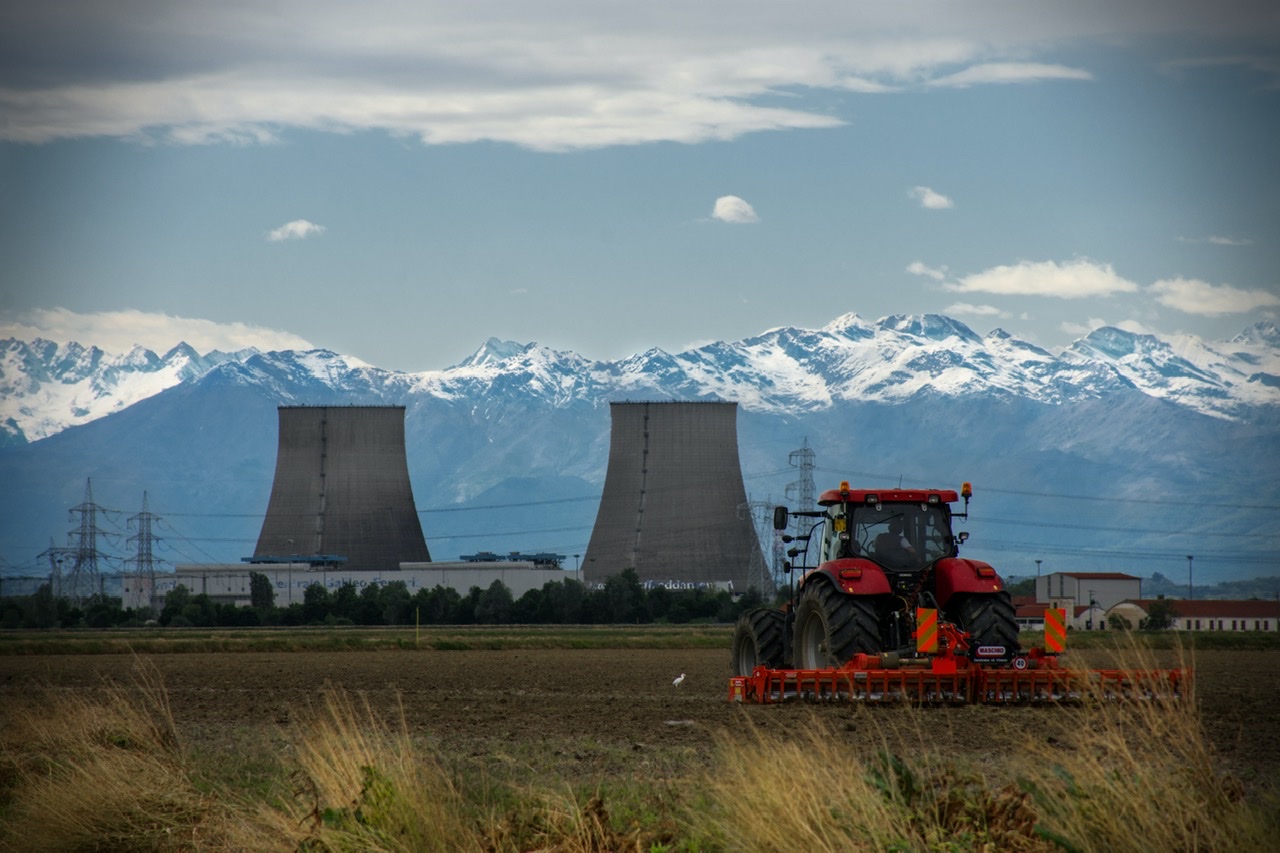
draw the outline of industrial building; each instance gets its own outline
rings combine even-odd
[[[739,460],[736,424],[737,404],[730,402],[616,402],[611,404],[611,440],[603,494],[583,563],[584,583],[596,584],[631,567],[645,585],[675,588],[719,588],[741,593],[752,587],[771,594],[773,586],[747,504]]]
[[[361,589],[373,584],[384,586],[393,582],[403,582],[411,595],[421,589],[450,588],[465,596],[473,586],[487,590],[496,579],[502,581],[516,599],[532,589],[540,589],[547,583],[579,578],[578,572],[526,562],[479,562],[404,563],[399,569],[387,571],[355,571],[344,568],[299,562],[260,564],[179,564],[174,573],[121,575],[123,607],[139,608],[149,606],[152,600],[151,583],[154,576],[156,603],[162,603],[165,596],[180,584],[194,594],[205,594],[218,604],[250,605],[250,574],[256,572],[268,577],[275,593],[274,605],[282,608],[303,601],[306,589],[314,583],[334,592],[346,583]]]
[[[430,556],[412,495],[406,456],[403,406],[280,406],[277,464],[266,515],[254,553],[254,558],[312,563],[317,556],[331,562],[340,562],[353,571],[397,571],[403,562],[428,563]]]

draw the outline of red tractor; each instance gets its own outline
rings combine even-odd
[[[731,663],[736,676],[750,676],[755,668],[813,670],[841,667],[859,654],[909,658],[915,656],[916,608],[935,608],[939,617],[968,633],[970,654],[975,663],[1007,664],[1020,652],[1014,608],[1001,578],[988,563],[959,557],[959,548],[968,538],[967,532],[953,533],[952,519],[968,517],[969,483],[957,491],[932,489],[850,489],[846,481],[839,488],[823,492],[818,502],[823,510],[791,513],[786,507],[775,507],[774,527],[785,531],[791,517],[815,519],[806,533],[782,538],[804,544],[787,551],[792,558],[803,555],[805,564],[811,547],[817,544],[816,566],[786,564],[793,581],[791,602],[781,609],[763,608],[744,613],[736,626]],[[964,513],[953,513],[951,506],[963,497]]]

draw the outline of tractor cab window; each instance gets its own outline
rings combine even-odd
[[[887,569],[898,571],[916,571],[938,559],[951,554],[953,547],[948,520],[942,507],[934,505],[896,504],[884,504],[878,509],[872,506],[856,508],[851,537],[857,544],[860,551]]]

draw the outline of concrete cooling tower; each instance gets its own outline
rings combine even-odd
[[[398,570],[400,562],[429,562],[430,557],[414,502],[407,469],[403,407],[280,407],[279,411],[279,442],[275,477],[266,516],[253,557],[277,558],[296,555],[345,557],[345,567],[354,570]]]
[[[747,504],[739,461],[736,428],[736,402],[611,403],[612,430],[607,472],[600,506],[583,564],[584,582],[595,583],[633,567],[642,581],[677,588],[713,583],[740,593],[753,586],[767,593],[773,588]]]

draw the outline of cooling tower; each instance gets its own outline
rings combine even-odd
[[[612,430],[607,472],[601,501],[583,567],[585,581],[594,583],[633,567],[641,580],[681,588],[692,584],[732,582],[734,592],[743,592],[752,586],[770,593],[772,586],[746,500],[739,460],[736,429],[736,403],[708,402],[611,403]]]
[[[428,562],[430,558],[414,502],[407,469],[403,407],[280,407],[279,411],[279,441],[276,471],[267,513],[253,557],[317,556],[322,555],[346,557],[345,567],[355,570],[398,570],[400,562]]]

